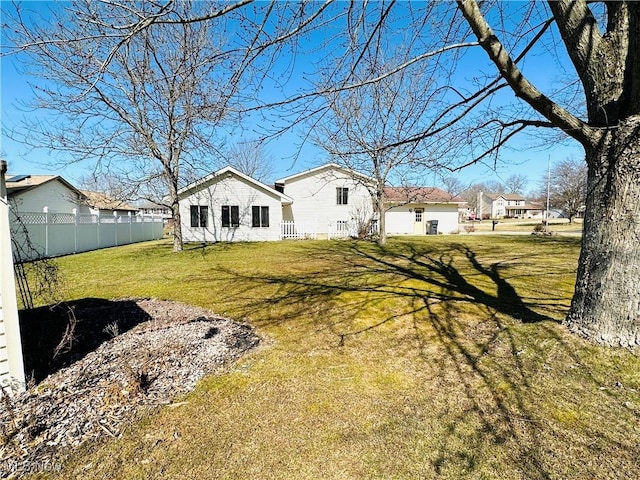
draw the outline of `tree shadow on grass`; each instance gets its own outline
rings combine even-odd
[[[87,298],[45,307],[19,311],[22,344],[26,376],[37,383],[58,370],[70,365],[96,349],[103,343],[145,321],[150,320],[150,316],[138,306],[134,300],[108,300],[96,298]]]
[[[261,323],[276,325],[308,319],[319,329],[327,330],[335,335],[337,347],[349,346],[349,339],[374,331],[391,322],[409,322],[418,352],[425,364],[439,369],[442,382],[449,382],[452,391],[462,395],[469,409],[447,419],[452,429],[440,439],[441,447],[433,464],[434,473],[443,474],[450,463],[463,463],[466,475],[479,475],[474,455],[488,444],[500,448],[508,444],[505,456],[511,458],[509,465],[527,478],[552,478],[554,465],[549,459],[548,447],[542,439],[546,420],[538,412],[539,401],[554,401],[536,398],[533,385],[540,381],[548,349],[535,343],[552,344],[568,362],[583,367],[574,345],[567,344],[556,325],[570,307],[568,295],[557,295],[542,287],[553,273],[545,266],[536,264],[528,253],[501,253],[496,261],[464,244],[431,245],[417,242],[388,248],[354,242],[310,249],[310,257],[321,260],[318,268],[290,273],[250,276],[226,269],[225,274],[237,277],[236,287],[224,293],[243,302],[247,316],[262,319]],[[527,291],[539,292],[528,297],[521,295],[510,279],[527,282]],[[469,425],[469,414],[481,425],[463,434],[457,425]],[[529,341],[518,324],[535,326],[534,341]],[[471,437],[463,450],[458,451],[460,435]],[[259,298],[255,294],[256,285],[264,288],[269,293]],[[561,275],[573,274],[574,265],[555,272]],[[426,398],[422,409],[430,409]],[[355,321],[359,317],[367,317],[367,321]],[[628,446],[618,445],[619,449],[628,450]]]

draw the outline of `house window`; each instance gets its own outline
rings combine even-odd
[[[421,223],[423,219],[423,209],[417,208],[415,210],[415,222],[417,223]]]
[[[239,206],[234,206],[222,205],[222,227],[239,227]]]
[[[337,196],[337,204],[340,205],[347,205],[348,203],[348,188],[346,187],[338,187],[336,188]]]
[[[190,209],[191,227],[207,227],[208,211],[208,206],[203,206],[191,205]]]
[[[269,227],[269,206],[252,206],[252,227]]]

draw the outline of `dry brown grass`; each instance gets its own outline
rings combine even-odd
[[[75,296],[155,296],[194,303],[252,322],[269,341],[260,350],[238,362],[228,374],[209,377],[177,408],[165,408],[132,427],[123,438],[90,447],[72,457],[61,474],[45,474],[42,478],[169,479],[251,479],[582,478],[633,478],[639,469],[640,360],[629,351],[600,348],[572,336],[559,323],[569,307],[579,243],[575,239],[458,236],[391,240],[385,250],[367,243],[337,242],[217,245],[173,255],[168,244],[140,245],[70,257],[60,262]],[[93,265],[91,279],[82,274],[87,265]]]

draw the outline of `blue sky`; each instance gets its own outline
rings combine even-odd
[[[557,144],[552,150],[534,150],[527,148],[509,148],[502,150],[500,163],[495,166],[491,163],[474,165],[452,175],[469,184],[476,182],[490,180],[502,180],[515,173],[526,175],[530,182],[529,188],[533,189],[541,178],[546,175],[548,160],[552,162],[571,156],[582,158],[581,148],[576,143]],[[59,174],[74,182],[91,171],[91,164],[75,164],[60,168],[52,165],[59,159],[57,153],[43,150],[32,150],[8,138],[3,129],[0,147],[0,154],[8,161],[10,174]],[[320,164],[328,158],[323,151],[307,143],[301,151],[299,147],[301,136],[306,132],[297,130],[267,142],[266,149],[275,160],[274,179]],[[10,126],[23,115],[33,115],[38,116],[40,112],[25,112],[20,106],[31,98],[31,91],[27,81],[19,72],[23,58],[19,55],[0,58],[1,94],[1,115],[3,126]],[[549,60],[543,54],[528,61],[524,72],[534,83],[543,87],[554,78],[556,68],[548,64]],[[478,51],[468,59],[470,70],[475,68],[490,71],[484,52]],[[250,126],[240,133],[235,130],[237,136],[247,139],[255,138],[257,134],[251,131],[254,129]],[[425,182],[437,185],[440,179],[434,175],[427,175]],[[30,2],[29,8],[47,8],[51,5]],[[310,65],[298,59],[302,64],[295,69],[297,72],[308,69]],[[554,65],[561,71],[567,65]],[[1,8],[11,7],[4,0]]]

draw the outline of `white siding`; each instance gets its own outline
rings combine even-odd
[[[180,211],[184,242],[250,241],[271,241],[280,239],[280,226],[282,219],[282,204],[281,199],[272,193],[232,174],[225,174],[206,185],[201,189],[180,200]],[[240,215],[240,226],[235,228],[231,227],[222,227],[222,221],[221,214],[223,205],[238,206]],[[207,227],[191,227],[190,205],[208,206]],[[252,206],[264,206],[269,207],[269,227],[252,227]]]
[[[286,182],[284,190],[285,194],[293,199],[293,205],[284,207],[284,220],[307,224],[315,223],[318,234],[327,234],[330,225],[334,226],[336,221],[343,221],[364,220],[372,215],[372,201],[369,191],[362,183],[354,179],[346,173],[332,168],[327,168],[301,175]],[[337,205],[337,187],[348,188],[348,205]]]
[[[417,208],[424,208],[423,216],[425,227],[422,231],[426,232],[427,221],[438,220],[438,233],[449,233],[458,232],[458,208],[457,204],[408,204],[400,206],[393,207],[387,211],[385,217],[387,234],[392,235],[414,235],[414,230],[415,214],[412,212]]]
[[[48,182],[23,192],[12,194],[10,204],[20,212],[42,212],[46,205],[51,213],[61,212],[68,213],[72,212],[74,208],[80,213],[89,213],[88,207],[80,204],[77,193],[70,189],[65,185],[56,179]]]
[[[24,390],[25,380],[16,296],[14,273],[11,249],[11,239],[8,214],[4,186],[4,171],[0,175],[0,263],[1,267],[0,272],[0,385],[5,386],[9,385],[17,390]]]

